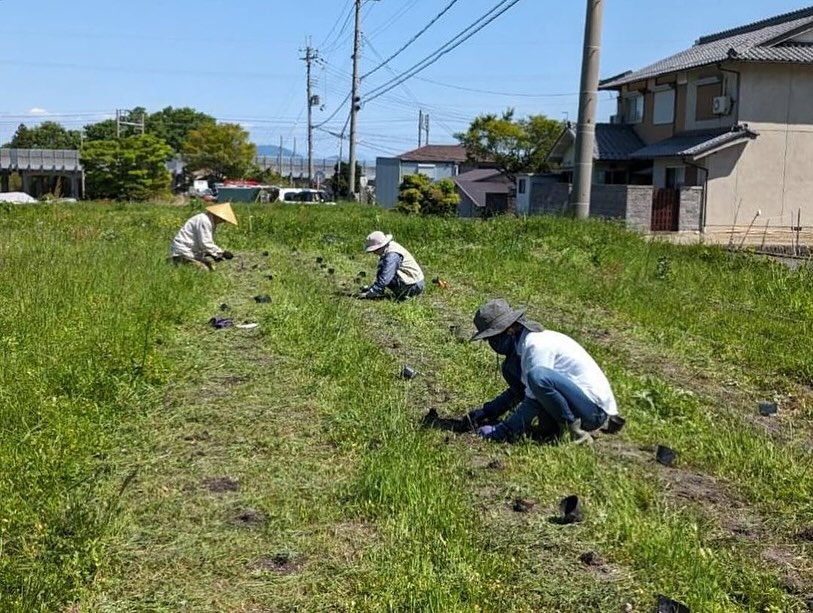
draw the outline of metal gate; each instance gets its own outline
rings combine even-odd
[[[679,227],[680,191],[676,189],[664,188],[655,188],[653,194],[651,229],[654,232],[673,232],[677,231]]]

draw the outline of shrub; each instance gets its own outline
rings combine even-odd
[[[408,214],[416,214],[440,216],[452,216],[456,214],[460,199],[453,181],[448,177],[432,183],[425,175],[416,174],[414,175],[406,175],[399,189],[399,198],[396,210]]]

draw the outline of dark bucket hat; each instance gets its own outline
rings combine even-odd
[[[470,341],[483,340],[500,334],[522,318],[525,312],[525,308],[514,309],[503,299],[495,299],[484,304],[476,313],[473,322],[478,331],[471,337]]]

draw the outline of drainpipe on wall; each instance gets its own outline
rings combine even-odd
[[[700,228],[701,240],[705,233],[705,230],[707,213],[708,191],[708,185],[709,171],[708,169],[685,158],[682,158],[682,162],[686,165],[704,172],[703,188],[703,192],[701,204],[700,219]]]

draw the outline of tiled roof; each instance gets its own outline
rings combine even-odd
[[[470,182],[475,181],[485,181],[489,180],[500,181],[507,180],[501,171],[494,169],[474,169],[464,173],[460,173],[453,178],[457,180]]]
[[[632,153],[643,147],[644,143],[638,136],[631,125],[623,124],[614,124],[598,123],[596,127],[596,135],[594,147],[594,160],[603,161],[630,160]],[[555,161],[563,158],[568,147],[575,141],[576,133],[572,126],[567,126],[549,154],[548,159]]]
[[[597,124],[594,152],[595,159],[608,161],[615,160],[629,160],[631,154],[643,146],[643,142],[630,125],[616,124]]]
[[[633,153],[632,158],[637,159],[649,159],[667,157],[694,157],[713,150],[721,146],[732,144],[740,140],[755,138],[758,134],[744,127],[737,126],[733,129],[706,130],[686,132],[644,147]]]
[[[403,161],[426,162],[449,162],[462,163],[467,160],[465,148],[461,145],[426,145],[396,157]]]
[[[813,6],[716,34],[700,38],[693,47],[641,69],[609,78],[600,84],[601,89],[616,89],[626,84],[657,76],[733,60],[740,61],[813,63],[813,47],[802,44],[783,44],[786,39],[813,28]]]
[[[485,207],[487,194],[509,194],[514,184],[508,178],[498,171],[482,169],[484,170],[475,170],[455,176],[453,179],[458,188],[468,196],[477,207]]]

